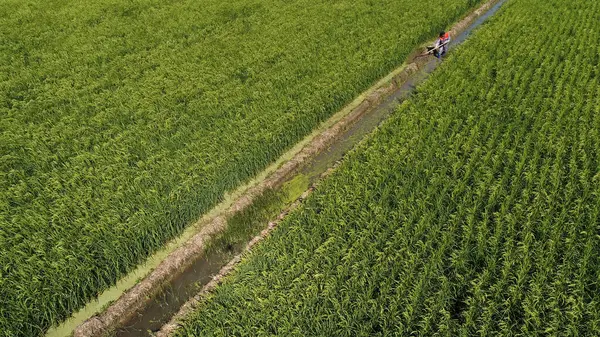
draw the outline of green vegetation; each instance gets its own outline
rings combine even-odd
[[[105,0],[81,1],[4,0],[0,8],[0,276],[0,336],[27,336],[43,334],[50,325],[62,320],[116,281],[212,206],[229,190],[250,178],[368,86],[399,64],[415,46],[466,12],[480,0],[447,0],[443,7],[433,0],[347,0],[318,2],[306,0],[268,1],[264,0],[202,1],[145,0],[127,1]]]
[[[288,207],[301,196],[304,191],[311,186],[306,176],[299,174],[276,190],[268,189],[254,199],[251,205],[237,213],[227,220],[227,225],[225,230],[214,237],[208,244],[206,253],[229,251],[235,251],[236,255],[252,238],[260,233],[270,221],[278,217],[280,213]]]
[[[440,68],[373,136],[359,146],[327,181],[263,243],[257,248],[187,322],[179,334],[201,336],[405,336],[428,335],[457,336],[593,336],[600,330],[600,120],[599,45],[590,44],[600,33],[600,3],[586,0],[509,0],[504,8],[461,47],[452,53]]]
[[[208,244],[206,254],[233,251],[237,254],[242,250],[235,247],[244,247],[247,242],[263,230],[268,222],[278,216],[282,209],[286,207],[287,202],[281,192],[276,192],[272,190],[267,190],[262,195],[258,196],[252,204],[245,209],[231,217],[227,222],[227,228],[221,233],[215,236]]]

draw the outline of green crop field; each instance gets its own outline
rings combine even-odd
[[[222,336],[595,336],[600,330],[600,90],[599,74],[600,48],[595,42],[600,34],[600,3],[587,0],[509,0],[496,16],[478,30],[464,45],[454,50],[412,99],[402,104],[388,122],[352,152],[336,172],[262,244],[247,257],[238,268],[190,317],[178,335]]]
[[[447,0],[442,7],[436,0],[349,0],[327,1],[291,0],[200,0],[91,0],[2,0],[0,8],[0,336],[38,336],[89,301],[215,204],[225,193],[256,174],[343,105],[402,62],[414,47],[462,16],[481,0]]]

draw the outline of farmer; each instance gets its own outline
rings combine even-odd
[[[444,31],[440,32],[439,37],[437,41],[435,46],[437,51],[437,55],[433,54],[437,57],[440,58],[446,54],[448,47],[448,45],[451,39],[450,34]]]
[[[436,41],[435,46],[429,47],[428,48],[429,51],[433,51],[433,55],[438,58],[440,58],[446,54],[448,47],[448,45],[451,39],[450,34],[444,31],[440,32],[438,40]]]

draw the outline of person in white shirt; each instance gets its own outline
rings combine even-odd
[[[444,31],[440,32],[439,37],[434,47],[434,55],[438,58],[440,58],[445,55],[448,49],[448,45],[451,41],[450,34]]]

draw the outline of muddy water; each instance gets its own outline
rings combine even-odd
[[[164,287],[161,292],[148,303],[145,309],[131,318],[127,325],[116,331],[115,336],[152,336],[152,333],[159,331],[162,326],[170,320],[170,319],[188,299],[194,296],[202,287],[202,286],[210,281],[213,275],[217,273],[232,257],[241,252],[243,246],[232,247],[224,251],[218,251],[212,252],[207,256],[203,256],[192,264],[185,272],[178,276],[169,284]]]
[[[207,255],[200,258],[165,287],[162,292],[151,300],[144,310],[132,317],[125,326],[116,331],[115,335],[119,337],[141,337],[152,336],[153,332],[160,330],[188,299],[194,296],[232,257],[241,252],[243,245],[239,245],[222,251],[213,251]],[[372,131],[395,110],[398,105],[412,94],[417,86],[428,78],[430,74],[444,61],[431,57],[428,63],[417,72],[388,98],[346,130],[343,134],[332,146],[315,157],[310,163],[300,170],[298,176],[304,185],[302,189],[297,186],[294,190],[298,197],[328,169],[338,161],[363,138]],[[489,17],[494,14],[508,0],[501,0],[481,16],[462,33],[454,38],[450,44],[449,49],[464,42],[475,28],[482,24]]]

